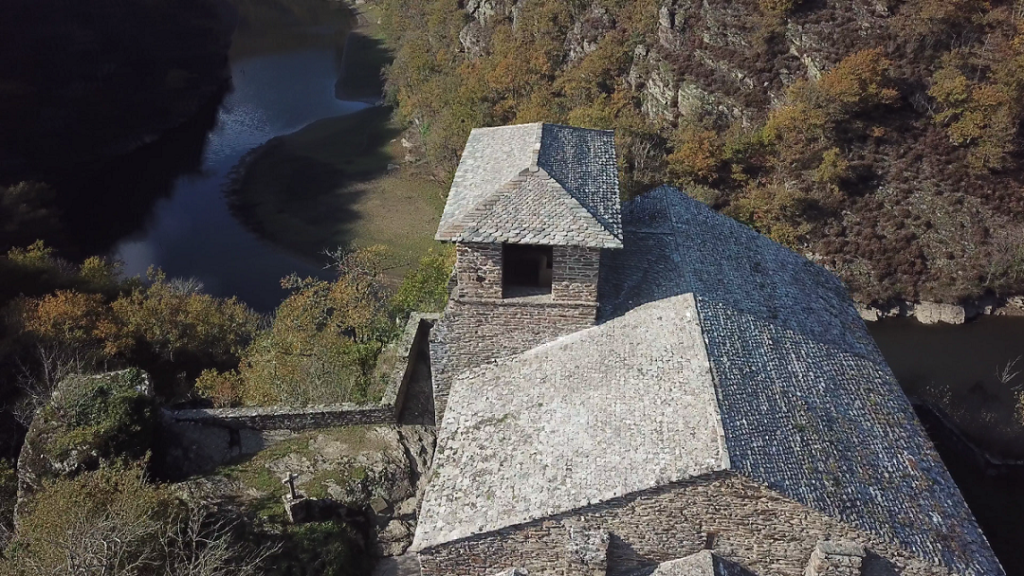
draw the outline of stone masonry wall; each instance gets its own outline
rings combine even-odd
[[[596,318],[596,305],[574,303],[495,301],[480,301],[452,299],[432,332],[430,352],[432,369],[436,422],[440,424],[446,406],[451,379],[466,370],[489,361],[514,355],[565,335],[593,326]]]
[[[394,407],[390,405],[371,405],[343,404],[341,405],[301,407],[276,406],[211,409],[194,409],[164,410],[164,416],[176,422],[186,422],[198,424],[218,425],[233,428],[246,428],[256,430],[287,430],[294,431],[330,427],[395,423]]]
[[[555,301],[590,302],[597,303],[598,278],[600,261],[600,249],[569,246],[553,246],[552,297]]]
[[[487,299],[502,299],[502,244],[456,244],[456,295],[460,298]]]
[[[484,576],[519,566],[535,576],[579,574],[579,556],[573,553],[573,534],[584,530],[609,532],[606,562],[609,575],[620,576],[644,567],[690,555],[710,545],[716,554],[743,565],[763,576],[803,576],[820,541],[833,540],[859,543],[878,556],[870,573],[874,576],[949,576],[949,571],[916,558],[890,544],[787,499],[762,486],[732,473],[724,472],[687,482],[679,483],[581,508],[572,512],[420,551],[423,576]]]

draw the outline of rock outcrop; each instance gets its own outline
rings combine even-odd
[[[122,458],[141,459],[151,448],[155,412],[152,400],[152,384],[148,375],[141,370],[130,369],[91,376],[72,376],[59,383],[50,402],[38,411],[30,427],[18,460],[18,502],[14,513],[17,522],[17,509],[48,479],[69,477],[98,468],[103,462]]]

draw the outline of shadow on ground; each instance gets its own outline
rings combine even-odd
[[[386,48],[382,40],[356,31],[349,34],[339,59],[338,80],[336,84],[337,99],[375,103],[382,99],[384,85],[382,74],[383,68],[393,60],[392,52]]]

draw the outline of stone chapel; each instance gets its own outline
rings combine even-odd
[[[839,280],[818,265],[666,186],[620,204],[613,133],[539,123],[472,130],[454,180],[436,238],[457,244],[457,259],[448,306],[432,333],[430,350],[439,441],[422,500],[413,547],[424,575],[735,575],[786,576],[1001,575],[1000,565]]]

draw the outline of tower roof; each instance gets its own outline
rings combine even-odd
[[[551,124],[536,123],[520,125],[474,129],[470,135],[454,178],[436,236],[441,241],[581,246],[599,248],[620,248],[622,235],[614,136],[611,131],[593,130]]]

